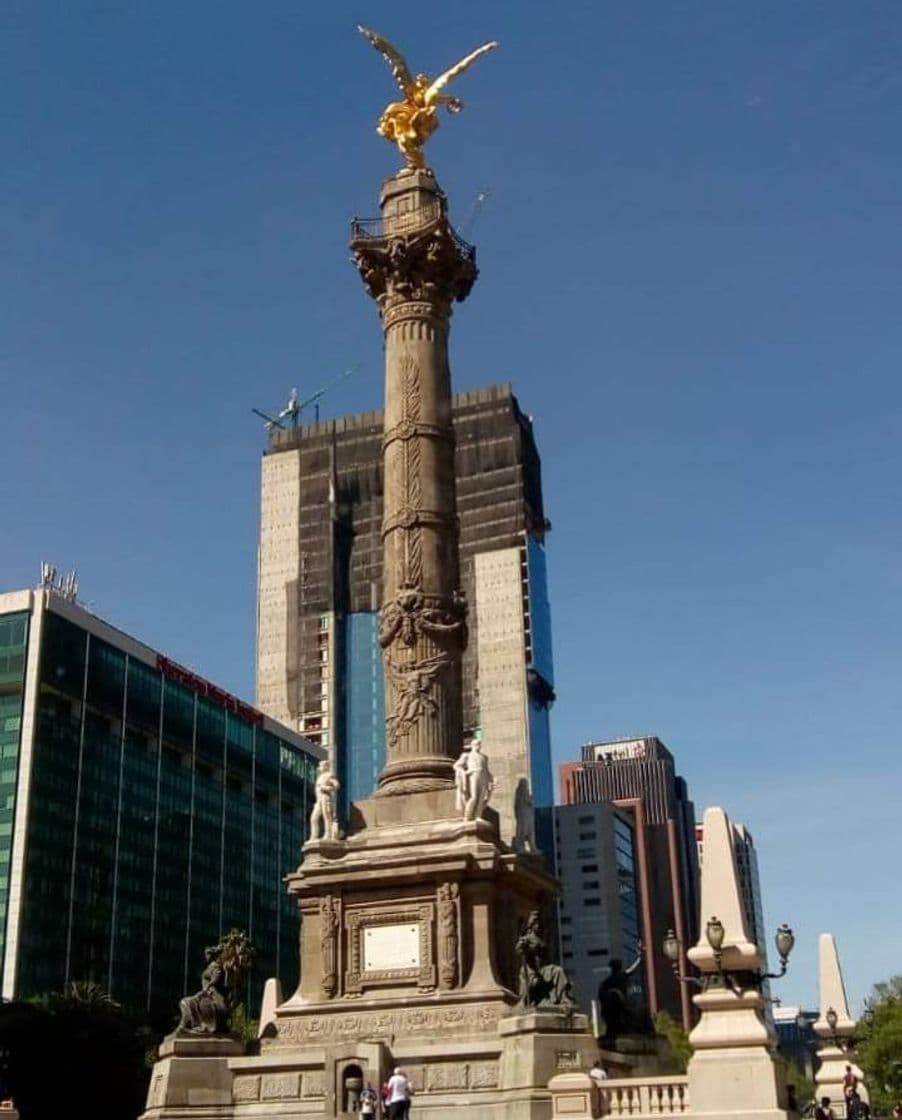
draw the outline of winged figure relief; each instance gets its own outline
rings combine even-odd
[[[439,126],[438,108],[444,106],[452,113],[460,112],[464,105],[459,98],[442,93],[448,84],[463,73],[481,56],[497,48],[498,42],[490,42],[476,49],[434,80],[422,73],[412,77],[404,57],[390,42],[372,30],[359,26],[359,30],[384,57],[391,67],[392,75],[404,96],[404,101],[390,103],[382,114],[377,126],[377,132],[399,148],[409,168],[424,168],[425,164],[422,147]]]

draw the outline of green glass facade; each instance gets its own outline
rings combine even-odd
[[[315,758],[267,728],[259,714],[161,658],[151,665],[62,616],[49,610],[44,615],[15,991],[18,998],[59,988],[68,980],[95,980],[122,1002],[161,1015],[177,1010],[178,997],[198,988],[204,948],[233,926],[247,930],[259,952],[247,1001],[256,1009],[266,976],[279,976],[289,991],[298,978],[298,919],[282,878],[299,863],[315,776]]]
[[[20,742],[29,622],[29,612],[18,612],[0,617],[0,962],[5,950],[10,869],[13,843]]]

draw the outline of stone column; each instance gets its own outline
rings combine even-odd
[[[380,777],[377,796],[434,790],[453,784],[453,762],[462,748],[461,658],[466,642],[466,606],[460,586],[448,337],[452,301],[466,298],[476,278],[475,251],[458,238],[448,223],[446,199],[430,170],[400,171],[382,185],[380,221],[354,223],[351,247],[364,283],[378,305],[385,337],[386,374],[384,444],[383,597],[380,624],[386,679],[387,764]]]

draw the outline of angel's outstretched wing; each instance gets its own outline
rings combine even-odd
[[[410,97],[414,87],[414,83],[405,60],[398,50],[387,40],[375,32],[358,24],[358,29],[367,39],[383,56],[390,64],[393,76],[405,97]]]
[[[498,47],[498,42],[492,41],[478,48],[433,81],[424,95],[426,105],[433,103],[443,88],[465,71],[481,56]]]

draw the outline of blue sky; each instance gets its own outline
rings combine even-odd
[[[0,385],[0,505],[4,523],[0,589],[35,584],[41,559],[80,569],[83,598],[99,613],[243,696],[253,696],[255,557],[262,430],[250,408],[277,409],[293,386],[312,391],[351,365],[357,371],[323,400],[323,417],[381,406],[381,330],[346,251],[351,216],[376,213],[379,184],[399,163],[373,126],[393,90],[386,65],[353,30],[362,21],[397,41],[415,68],[434,73],[490,37],[503,45],[460,81],[465,113],[445,120],[428,151],[458,223],[479,246],[481,280],[454,320],[452,364],[457,389],[510,379],[535,425],[544,461],[558,699],[554,719],[556,761],[574,757],[584,740],[656,732],[674,751],[699,808],[720,803],[757,838],[768,925],[789,920],[800,940],[782,996],[811,1005],[816,998],[816,935],[836,933],[853,1001],[902,966],[899,803],[902,694],[899,684],[902,287],[902,7],[880,2],[479,3],[434,6],[217,0],[141,3],[6,0],[0,11]],[[468,225],[477,193],[490,198]]]

